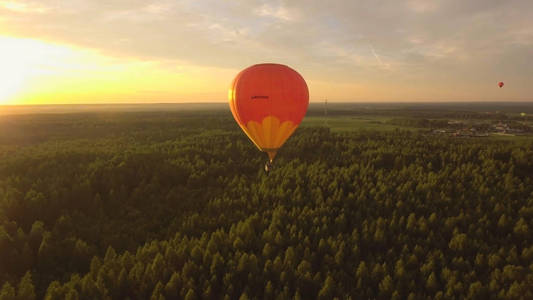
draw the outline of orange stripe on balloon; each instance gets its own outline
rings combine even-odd
[[[249,130],[252,137],[255,142],[259,147],[258,147],[261,151],[261,149],[265,148],[265,144],[262,132],[261,124],[258,123],[254,121],[250,121],[247,126],[248,130]]]
[[[276,139],[275,144],[279,146],[280,148],[283,144],[293,132],[296,128],[296,127],[292,122],[288,121],[284,122],[283,122],[278,131],[279,133]]]
[[[261,146],[258,144],[256,136],[253,132],[251,132],[249,128],[245,126],[239,124],[239,125],[248,137],[258,149],[261,149]]]
[[[262,151],[272,150],[276,150],[280,148],[297,127],[291,121],[287,121],[280,123],[279,119],[274,116],[268,116],[260,123],[253,121],[248,122],[247,129],[250,133],[250,138],[256,142],[256,146]]]
[[[273,138],[272,137],[273,133],[272,132],[276,126],[275,122],[274,122],[272,117],[267,117],[263,119],[262,124],[263,134],[265,138],[265,147],[268,148],[273,148],[272,142]],[[279,125],[279,120],[278,123]]]

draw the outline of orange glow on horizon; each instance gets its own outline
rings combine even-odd
[[[117,103],[205,101],[223,99],[228,85],[225,79],[234,76],[234,70],[186,65],[175,61],[150,60],[134,58],[110,57],[93,50],[50,43],[44,41],[0,36],[0,104],[20,105],[31,104],[73,104],[96,103]]]
[[[177,60],[147,57],[111,56],[98,50],[40,40],[0,35],[0,105],[78,104],[115,103],[164,103],[187,102],[226,102],[229,85],[239,69],[195,65]],[[333,102],[381,102],[402,101],[406,102],[449,101],[500,101],[504,99],[508,101],[524,101],[521,90],[511,88],[495,90],[493,82],[453,82],[449,80],[436,80],[430,77],[417,80],[394,80],[394,73],[385,73],[381,79],[370,76],[354,77],[340,71],[331,73],[331,77],[303,66],[294,65],[300,70],[308,84],[311,102],[321,102],[326,98]]]

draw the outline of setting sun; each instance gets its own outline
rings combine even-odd
[[[74,51],[68,47],[51,44],[37,40],[7,37],[0,37],[0,103],[9,103],[20,94],[31,88],[34,83],[36,78],[55,74],[61,72],[69,67],[69,60],[72,60],[75,55]]]
[[[9,37],[0,37],[0,104],[45,104],[78,103],[129,102],[148,102],[152,101],[165,102],[215,99],[225,92],[227,80],[235,71],[231,69],[192,66],[175,60],[153,60],[144,58],[107,56],[95,50],[50,43],[44,41]],[[216,86],[218,91],[211,91]]]

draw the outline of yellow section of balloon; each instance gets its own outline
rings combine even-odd
[[[261,123],[253,121],[249,121],[246,126],[246,133],[256,145],[259,149],[268,153],[271,159],[275,156],[276,152],[294,131],[298,127],[291,121],[280,122],[280,120],[274,116],[266,116]]]

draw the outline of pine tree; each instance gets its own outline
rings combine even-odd
[[[319,292],[318,297],[320,299],[330,299],[333,297],[333,293],[335,290],[335,286],[333,277],[330,275],[328,275],[321,288]]]
[[[163,285],[160,281],[158,281],[154,289],[150,298],[150,300],[164,300],[165,298],[163,295],[164,290],[164,286]]]
[[[379,284],[379,289],[381,297],[390,297],[390,296],[393,291],[393,284],[392,279],[390,275],[386,275],[383,279]]]
[[[78,293],[76,289],[71,289],[66,293],[65,300],[79,300],[80,298]]]
[[[3,286],[2,285],[2,289],[0,292],[0,300],[16,300],[15,294],[15,290],[14,288],[9,282],[5,282]]]
[[[36,298],[34,285],[33,284],[30,272],[28,271],[22,278],[19,283],[17,291],[17,296],[18,300],[29,300],[34,299]]]
[[[527,222],[522,218],[520,218],[516,223],[513,229],[514,233],[519,237],[526,237],[528,234],[529,230]]]
[[[363,261],[361,262],[360,262],[356,271],[356,278],[359,278],[364,280],[367,278],[368,274],[368,269],[365,262]]]
[[[268,281],[264,288],[264,292],[263,294],[266,300],[267,299],[271,299],[274,295],[274,289],[271,281]]]
[[[196,300],[197,298],[196,294],[193,289],[189,289],[184,299],[187,300]]]
[[[426,284],[426,288],[430,291],[435,291],[438,287],[438,285],[435,273],[433,272],[432,272],[427,279]]]
[[[246,292],[243,292],[239,298],[239,300],[248,300],[249,298]]]
[[[44,300],[50,300],[59,299],[63,298],[63,292],[61,286],[61,284],[57,281],[53,281],[49,286],[46,292]]]

